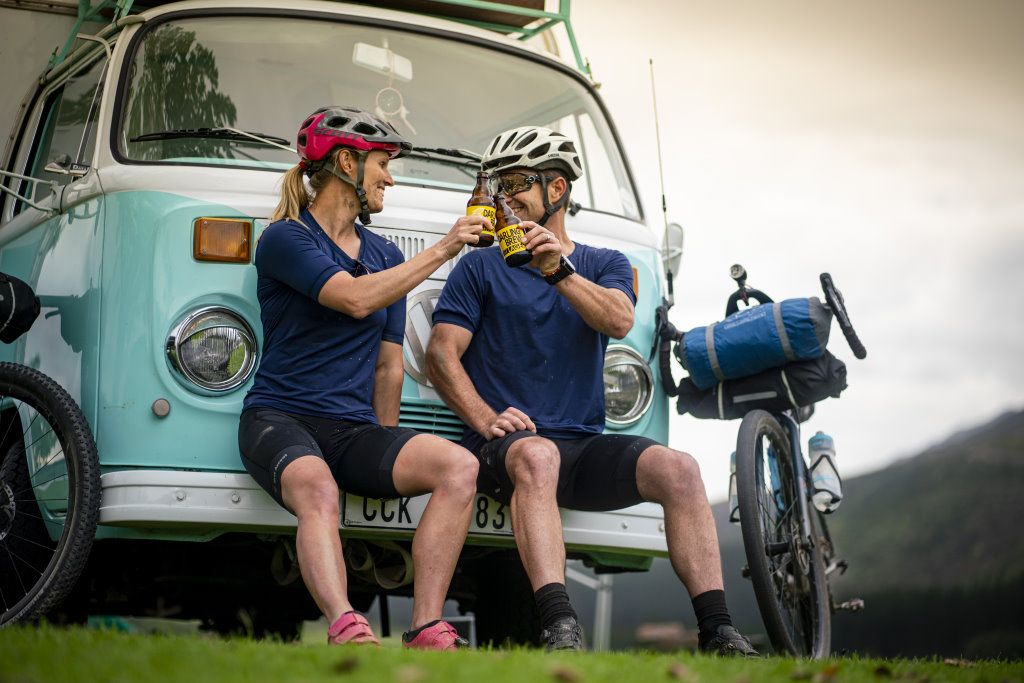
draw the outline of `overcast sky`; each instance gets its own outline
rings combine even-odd
[[[648,214],[658,213],[658,179],[648,60],[654,58],[670,219],[685,225],[687,241],[672,320],[684,329],[721,319],[732,285],[728,265],[740,261],[750,273],[750,284],[778,298],[820,295],[817,273],[830,270],[845,295],[854,323],[870,354],[866,361],[855,361],[835,324],[830,349],[848,363],[850,387],[841,399],[822,402],[804,437],[819,429],[834,435],[844,475],[875,469],[1011,408],[1024,406],[1024,317],[1019,299],[1024,285],[1024,63],[1024,2],[861,1],[857,2],[621,2],[590,0],[574,3],[574,27],[632,160]],[[673,416],[670,444],[698,456],[712,500],[723,499],[738,424]]]

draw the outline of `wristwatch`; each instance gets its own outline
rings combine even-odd
[[[569,260],[562,255],[558,268],[549,273],[542,273],[544,279],[548,284],[553,285],[558,283],[577,271]]]

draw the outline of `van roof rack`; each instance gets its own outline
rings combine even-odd
[[[591,77],[590,65],[582,58],[570,19],[570,0],[558,0],[558,10],[554,12],[545,11],[545,0],[507,0],[503,2],[488,0],[392,0],[388,8],[455,20],[465,24],[505,34],[521,40],[526,40],[561,25],[565,28],[577,67],[586,76]],[[62,48],[54,52],[49,63],[51,69],[61,64],[71,52],[77,39],[86,37],[79,34],[84,23],[95,21],[107,21],[111,24],[99,33],[109,36],[120,27],[119,22],[136,10],[167,3],[159,0],[78,0],[76,19],[69,36]],[[353,0],[361,4],[380,5],[369,0]]]

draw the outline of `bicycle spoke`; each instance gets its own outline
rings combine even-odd
[[[52,462],[55,457],[63,454],[63,445],[61,448],[49,458],[43,465],[38,468],[34,474],[30,475],[30,479],[41,471]],[[26,452],[47,434],[53,433],[52,425],[51,428],[26,447]]]
[[[43,482],[34,483],[31,487],[14,492],[14,496],[15,495],[26,492],[45,485],[52,482],[64,477],[68,476],[68,472],[63,473]]]
[[[40,570],[33,565],[24,558],[8,548],[7,547],[7,552],[12,555],[34,571],[34,572],[40,576],[42,576],[44,572]],[[6,548],[6,541],[3,542]]]
[[[7,443],[7,438],[10,433],[10,431],[16,421],[12,419],[8,425],[3,436],[0,440],[0,443]],[[15,412],[20,415],[20,407],[24,407],[24,401],[21,401],[21,405],[15,408]],[[13,399],[16,401],[19,399]]]
[[[18,579],[18,581],[22,588],[22,591],[26,594],[29,592],[25,588],[24,583],[18,570],[16,562],[15,562],[11,552],[7,546],[6,542],[3,542],[2,544],[10,559],[12,567]]]
[[[45,550],[52,553],[54,550],[54,548],[46,546],[30,539],[15,533],[9,533],[9,537],[17,538],[23,541],[36,546]]]

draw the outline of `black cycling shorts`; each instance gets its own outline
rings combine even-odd
[[[321,457],[328,465],[340,489],[367,498],[399,498],[391,473],[399,451],[408,441],[420,433],[412,429],[302,415],[258,407],[245,410],[241,415],[238,436],[242,462],[251,476],[284,507],[280,486],[281,473],[290,462],[305,455]]]
[[[632,506],[643,501],[637,487],[636,478],[637,461],[644,450],[659,443],[643,436],[602,434],[573,439],[547,439],[557,446],[560,457],[560,467],[556,498],[560,507],[586,511],[608,511]],[[535,432],[519,431],[482,444],[471,450],[481,463],[478,481],[479,491],[507,505],[511,502],[513,483],[505,464],[506,455],[512,444],[523,438],[538,437]]]

